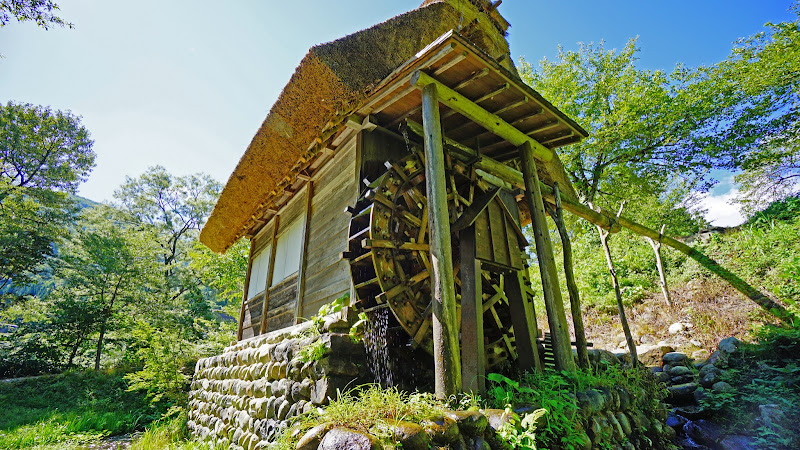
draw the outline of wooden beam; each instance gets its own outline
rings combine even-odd
[[[273,230],[271,242],[268,274],[264,291],[264,298],[263,302],[261,326],[259,331],[263,335],[265,332],[269,302],[270,292],[269,292],[273,279],[275,258],[277,245],[276,240],[278,229],[279,227],[280,215],[275,215],[273,222]]]
[[[541,276],[544,298],[552,340],[554,357],[557,370],[575,371],[575,365],[573,360],[567,323],[550,238],[550,234],[547,225],[543,202],[533,149],[526,141],[519,149],[521,162],[526,186],[526,198],[530,210],[536,248],[536,253]]]
[[[300,264],[298,272],[296,305],[295,306],[295,324],[299,323],[302,316],[303,300],[305,289],[305,269],[307,261],[307,252],[309,236],[309,225],[311,216],[314,182],[310,180],[306,185],[306,205],[304,213],[305,217],[302,239]]]
[[[251,240],[249,248],[248,264],[243,291],[242,303],[240,309],[240,314],[237,335],[237,341],[242,340],[242,335],[243,329],[242,327],[246,301],[248,300],[248,294],[250,278],[251,278],[254,249],[254,242]]]
[[[452,259],[452,249],[445,174],[445,165],[437,88],[436,84],[429,84],[422,88],[422,100],[426,185],[428,205],[428,226],[432,268],[433,306],[433,336],[435,379],[435,391],[438,398],[445,399],[459,391],[462,387],[454,274]]]
[[[470,226],[459,233],[460,249],[461,308],[461,337],[462,391],[477,394],[485,394],[485,349],[484,338],[481,263],[476,257],[476,232],[474,226]]]
[[[530,145],[533,156],[543,161],[550,161],[553,157],[553,152],[511,125],[498,116],[487,111],[454,90],[446,86],[437,80],[421,71],[416,71],[411,79],[411,83],[422,88],[429,85],[435,85],[439,94],[439,101],[450,108],[457,111],[469,119],[474,121],[493,133],[508,141],[513,145],[519,147],[526,143]]]

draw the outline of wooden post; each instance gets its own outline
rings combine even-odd
[[[455,288],[449,215],[447,202],[446,181],[444,170],[445,166],[437,90],[436,85],[428,84],[422,90],[422,109],[424,136],[426,187],[428,206],[428,220],[429,238],[432,272],[431,276],[433,291],[432,305],[433,315],[433,337],[436,396],[443,399],[458,392],[462,384],[455,296]]]
[[[480,394],[485,394],[485,347],[483,329],[483,312],[482,289],[481,263],[476,257],[476,232],[474,225],[466,228],[459,233],[460,247],[461,310],[461,337],[462,391]]]
[[[632,366],[635,367],[638,365],[638,359],[636,347],[627,320],[625,312],[620,289],[609,246],[608,245],[608,239],[610,232],[598,226],[597,227],[606,258],[614,289],[621,323],[629,349]],[[624,205],[623,201],[616,218],[620,218]]]
[[[556,369],[571,371],[575,370],[564,308],[547,224],[533,149],[528,143],[524,143],[519,148],[520,157],[526,189],[525,194],[529,206],[536,245],[536,252],[541,275],[544,297],[552,340]]]
[[[242,303],[240,309],[240,314],[237,335],[237,341],[240,341],[242,338],[243,328],[242,328],[245,309],[248,298],[249,284],[251,276],[252,271],[254,248],[254,243],[252,239],[251,239],[250,243],[248,260],[248,264],[243,291]]]
[[[303,305],[302,303],[305,291],[306,277],[305,270],[307,258],[307,250],[309,235],[309,226],[311,215],[314,182],[310,179],[306,185],[306,208],[304,214],[304,220],[303,235],[302,239],[300,264],[298,274],[297,294],[295,312],[295,324],[300,323]]]
[[[274,218],[273,231],[270,250],[270,255],[267,278],[264,293],[264,299],[263,303],[261,324],[259,334],[264,334],[266,329],[267,315],[269,305],[270,289],[273,279],[276,250],[277,244],[276,240],[278,232],[280,215],[275,214]]]
[[[658,240],[654,240],[654,239],[645,235],[645,238],[655,253],[657,268],[660,280],[660,284],[665,301],[669,307],[673,306],[666,279],[665,272],[660,250],[661,248],[662,238],[664,235],[666,224],[663,224],[660,231]]]
[[[556,225],[562,242],[565,278],[569,295],[576,345],[579,366],[584,369],[590,369],[590,364],[588,353],[587,342],[582,318],[582,314],[579,291],[575,282],[573,266],[573,257],[569,235],[564,222],[560,193],[558,189],[558,184],[554,182],[553,187],[555,199],[555,208],[548,207],[548,211]]]

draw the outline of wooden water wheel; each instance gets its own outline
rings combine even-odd
[[[386,172],[369,185],[350,212],[352,216],[349,231],[349,250],[345,255],[350,261],[351,272],[356,294],[355,305],[363,310],[387,304],[398,323],[411,336],[411,345],[420,347],[432,354],[431,269],[427,229],[428,223],[424,160],[418,148],[413,154],[393,163],[385,163]],[[504,287],[507,278],[517,279],[516,273],[483,269],[481,278],[486,365],[492,367],[516,358],[514,333],[511,323],[511,313]],[[470,166],[447,157],[448,205],[451,225],[482,191],[490,188]],[[458,236],[454,234],[452,240],[457,301],[460,305],[459,253]]]

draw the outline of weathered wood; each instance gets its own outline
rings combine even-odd
[[[450,227],[447,199],[444,155],[437,89],[436,84],[429,84],[422,89],[423,121],[424,134],[426,186],[428,205],[429,239],[432,262],[434,360],[435,372],[435,390],[438,397],[443,399],[458,392],[462,386],[455,295],[455,285],[452,258]]]
[[[686,244],[668,236],[662,236],[662,243],[677,250],[693,259],[708,270],[723,279],[748,298],[785,323],[793,323],[797,318],[784,307],[776,302],[700,251]],[[656,239],[660,238],[658,232],[626,218],[622,217],[615,221],[613,215],[604,211],[598,212],[572,198],[562,197],[562,204],[564,209],[596,225],[616,233],[623,227],[628,229],[639,235]],[[450,153],[465,162],[473,164],[475,168],[483,170],[494,175],[515,187],[525,189],[525,183],[521,172],[500,162],[486,156],[480,155],[474,150],[455,141],[445,138],[445,144],[454,151]],[[540,188],[544,199],[553,205],[555,201],[552,188],[540,182]],[[420,126],[411,121],[407,121],[408,129],[413,132],[421,135]]]
[[[462,388],[463,392],[471,392],[477,394],[485,394],[485,350],[484,345],[482,295],[481,263],[476,257],[475,247],[476,239],[474,227],[469,226],[459,233],[460,247],[461,312],[461,342]]]
[[[649,243],[654,252],[656,259],[657,268],[659,275],[661,289],[665,300],[668,306],[673,306],[666,279],[663,261],[661,255],[661,241],[665,230],[666,224],[663,224],[659,233],[659,239],[657,240],[645,236],[645,240]]]
[[[600,236],[602,246],[604,251],[616,298],[621,325],[628,345],[631,362],[634,367],[638,365],[638,360],[636,346],[634,341],[627,321],[617,276],[613,263],[612,257],[608,243],[609,232],[603,229],[598,226],[597,229]],[[617,215],[618,219],[621,215],[624,206],[624,201]]]
[[[575,343],[578,359],[578,363],[581,368],[586,369],[590,369],[590,364],[584,326],[582,318],[582,312],[579,291],[575,282],[573,264],[573,255],[569,235],[564,222],[561,202],[561,198],[557,183],[554,183],[553,187],[556,204],[554,208],[547,209],[549,213],[556,225],[561,239],[563,250],[563,254],[565,278],[569,295],[575,339]]]
[[[527,142],[530,146],[533,156],[544,161],[550,161],[553,157],[553,152],[511,125],[497,115],[493,114],[437,80],[421,71],[417,71],[412,75],[411,83],[422,88],[433,84],[439,93],[439,101],[495,134],[505,139],[515,146],[520,146]]]
[[[306,271],[308,246],[312,206],[314,182],[310,180],[306,185],[306,201],[304,219],[303,234],[301,248],[300,266],[298,271],[297,286],[297,293],[295,315],[295,323],[299,323],[302,316],[302,312],[303,298],[305,290],[306,278]]]
[[[243,321],[245,313],[245,306],[248,299],[248,292],[252,269],[254,252],[254,240],[251,239],[249,251],[248,261],[248,265],[245,279],[243,291],[242,302],[240,309],[240,314],[238,320],[239,321],[237,335],[237,341],[242,339],[243,325]]]
[[[536,252],[542,280],[543,292],[553,344],[553,351],[557,370],[575,371],[564,308],[547,224],[534,155],[533,149],[527,141],[519,149],[520,159],[527,188],[525,193],[531,214],[532,224],[535,240]]]
[[[265,295],[262,310],[263,311],[260,328],[260,332],[263,332],[266,328],[266,324],[269,308],[269,289],[272,284],[274,271],[275,258],[277,246],[276,240],[281,218],[281,215],[276,215],[273,220],[273,233],[271,242],[272,242],[270,249],[269,270],[264,291]]]

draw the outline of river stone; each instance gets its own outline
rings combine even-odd
[[[287,418],[289,410],[293,404],[285,399],[279,404],[277,411],[276,416],[278,420],[284,420]]]
[[[683,375],[675,377],[671,379],[671,384],[675,385],[679,384],[683,384],[693,382],[695,381],[695,378],[693,374],[686,374],[688,375]]]
[[[431,438],[426,432],[422,425],[405,421],[400,421],[393,425],[386,426],[384,431],[388,431],[402,446],[403,450],[426,450],[430,448],[431,444]]]
[[[618,365],[619,361],[616,356],[612,353],[606,350],[600,349],[588,349],[588,355],[591,362],[594,366],[601,365]]]
[[[786,418],[784,410],[778,404],[767,404],[765,405],[759,405],[759,410],[762,423],[768,427],[781,426]]]
[[[735,388],[728,383],[723,381],[719,381],[719,382],[714,383],[711,388],[714,392],[719,393],[729,392],[733,390]]]
[[[438,445],[449,445],[457,440],[459,435],[459,429],[454,419],[444,416],[438,416],[422,420],[420,424],[430,436],[432,441]]]
[[[723,437],[724,433],[723,428],[715,423],[702,419],[695,421],[689,421],[684,427],[687,436],[697,443],[711,447],[715,447],[718,441]]]
[[[355,431],[344,428],[337,427],[332,429],[325,434],[318,448],[320,450],[368,450],[379,448],[374,444],[375,439],[371,436]]]
[[[673,367],[669,370],[669,375],[673,378],[681,376],[688,375],[692,374],[692,370],[685,366],[678,365]]]
[[[483,434],[488,424],[488,419],[482,414],[476,411],[448,411],[444,414],[455,421],[460,432],[472,436],[478,436]]]
[[[700,379],[700,383],[703,387],[710,388],[719,381],[719,370],[711,370],[713,371],[708,371],[704,373],[701,372]],[[715,366],[710,366],[713,367]]]
[[[316,450],[319,446],[324,436],[331,428],[331,424],[320,424],[310,429],[301,437],[296,446],[296,450]]]
[[[662,383],[666,383],[670,382],[671,379],[668,373],[663,371],[659,371],[661,372],[656,372],[655,371],[654,376],[656,380]]]
[[[518,424],[520,422],[519,417],[516,413],[507,411],[502,409],[484,409],[479,411],[487,418],[490,427],[495,430],[500,430],[504,424],[509,422]]]
[[[677,334],[687,329],[686,324],[681,322],[677,322],[672,324],[668,327],[668,333],[672,335]]]
[[[467,443],[469,450],[491,450],[491,447],[487,441],[479,436],[474,438],[469,439]]]
[[[670,352],[663,355],[662,359],[664,366],[669,365],[674,366],[681,365],[685,365],[688,361],[687,357],[684,353],[678,352]]]
[[[686,383],[668,387],[668,400],[674,404],[687,404],[693,401],[693,394],[698,386],[696,383]]]
[[[616,412],[615,415],[617,421],[621,427],[624,435],[629,436],[632,432],[632,428],[630,423],[628,419],[623,412]]]
[[[617,441],[622,441],[626,436],[621,425],[618,421],[613,412],[606,412],[606,418],[608,422],[611,427],[612,432],[614,436]]]
[[[724,339],[719,342],[718,347],[719,351],[727,354],[731,354],[737,351],[741,343],[737,338],[733,337],[729,337]]]

